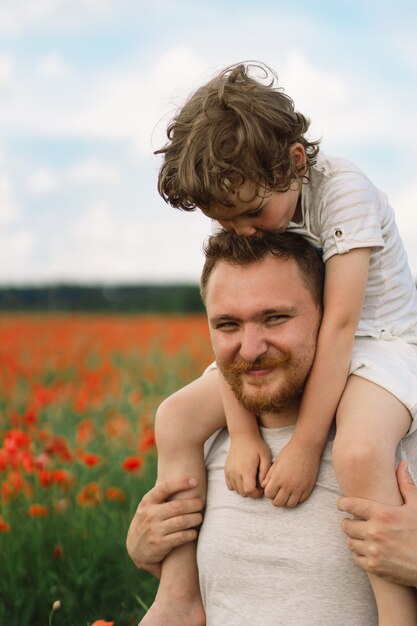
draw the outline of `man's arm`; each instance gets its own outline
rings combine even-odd
[[[132,520],[128,531],[126,545],[128,553],[136,566],[159,578],[162,561],[173,548],[195,540],[197,536],[197,528],[202,522],[203,501],[197,498],[180,499],[172,501],[168,501],[175,493],[195,488],[197,484],[196,479],[182,478],[177,478],[158,484],[143,497]]]
[[[342,528],[348,537],[347,544],[354,554],[354,560],[361,567],[370,572],[389,579],[397,583],[410,586],[417,586],[417,488],[407,470],[407,463],[402,461],[398,467],[397,474],[398,484],[405,503],[401,506],[390,506],[380,504],[374,501],[350,497],[345,497],[340,500],[338,505],[340,510],[353,514],[360,519],[343,519]]]

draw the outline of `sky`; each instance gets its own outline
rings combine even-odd
[[[415,168],[417,137],[417,3],[413,0],[299,0],[295,2],[276,0],[129,0],[0,0],[0,285],[75,283],[197,282],[202,265],[202,245],[210,230],[210,222],[198,212],[186,213],[170,207],[158,195],[156,187],[160,158],[152,152],[165,143],[165,127],[189,94],[225,67],[244,60],[264,61],[278,73],[279,83],[295,102],[296,108],[312,119],[309,138],[322,137],[322,151],[353,160],[390,199],[406,248],[413,275],[417,278],[417,177]]]

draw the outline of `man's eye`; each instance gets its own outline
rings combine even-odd
[[[237,326],[236,322],[230,322],[222,322],[217,324],[216,327],[217,330],[232,330],[236,328]]]
[[[274,322],[281,322],[286,320],[290,318],[289,317],[288,315],[281,314],[283,315],[273,315],[268,317],[267,320],[267,321]]]

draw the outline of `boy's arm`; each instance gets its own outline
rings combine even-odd
[[[277,506],[294,506],[308,497],[314,486],[319,467],[320,459],[336,409],[345,387],[348,375],[354,338],[361,313],[368,275],[370,248],[358,248],[344,255],[336,255],[327,260],[324,293],[324,311],[318,338],[315,359],[303,395],[299,414],[292,439],[281,452],[268,473],[265,484],[265,494],[272,499]]]
[[[240,495],[258,498],[263,495],[263,491],[258,485],[264,480],[271,463],[271,457],[269,448],[262,438],[258,426],[256,416],[242,406],[237,399],[229,384],[219,370],[219,385],[231,443],[225,467],[226,483],[229,489],[237,491]]]

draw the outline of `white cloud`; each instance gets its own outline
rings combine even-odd
[[[4,225],[16,222],[19,216],[19,211],[11,184],[9,178],[5,175],[0,175],[0,225],[4,226]]]
[[[192,87],[196,87],[201,80],[204,64],[195,50],[186,46],[177,46],[156,57],[155,62],[144,69],[143,60],[139,55],[126,65],[94,72],[72,67],[69,71],[67,62],[54,54],[34,60],[32,67],[27,67],[2,111],[0,127],[8,135],[15,133],[37,136],[102,139],[109,140],[128,140],[133,142],[137,154],[149,156],[152,152],[152,143],[161,143],[152,137],[155,128],[162,117],[174,109],[174,105],[185,98]],[[57,90],[55,79],[65,73],[65,79]]]
[[[29,0],[13,0],[13,2],[1,2],[0,7],[0,31],[8,35],[13,34],[20,34],[26,32],[43,31],[55,28],[71,28],[103,20],[109,17],[114,11],[117,4],[114,0]]]
[[[163,221],[163,229],[160,222],[145,223],[139,214],[128,217],[119,211],[103,205],[96,205],[87,210],[80,218],[60,231],[54,241],[49,242],[46,251],[46,259],[43,267],[36,271],[41,280],[52,281],[59,280],[89,282],[123,282],[176,281],[180,280],[197,282],[203,265],[202,243],[209,233],[211,223],[200,213],[187,214],[167,208],[167,216]]]
[[[196,89],[204,80],[208,79],[207,73],[203,59],[191,46],[181,45],[169,49],[157,59],[149,74],[147,89],[149,94],[148,115],[141,116],[140,125],[136,125],[135,142],[137,154],[145,154],[149,147],[149,131],[152,130],[152,146],[159,147],[166,141],[165,128],[169,119],[175,111],[186,99],[192,90]]]
[[[19,277],[24,279],[27,275],[28,266],[30,265],[30,257],[33,247],[33,237],[29,230],[22,225],[19,208],[16,202],[12,186],[8,177],[3,174],[0,178],[0,280],[3,282],[13,282]]]
[[[35,194],[47,194],[69,185],[83,185],[87,184],[93,187],[96,185],[117,185],[121,179],[121,174],[119,168],[105,163],[96,157],[92,157],[75,163],[66,168],[56,169],[44,166],[37,169],[29,176],[27,186],[30,193]]]
[[[68,169],[66,176],[71,183],[93,183],[110,185],[114,185],[120,182],[121,176],[119,169],[114,166],[103,163],[97,157],[91,157],[72,166]]]
[[[402,101],[399,108],[397,97],[387,94],[386,85],[369,80],[365,82],[363,76],[359,75],[355,77],[346,73],[342,74],[326,69],[309,59],[306,53],[299,49],[293,49],[282,63],[279,77],[285,92],[293,98],[297,109],[309,117],[312,121],[310,136],[314,138],[322,136],[334,145],[339,145],[353,141],[365,144],[383,139],[385,143],[394,142],[405,147],[414,145],[417,140],[417,128],[408,123],[416,101]]]
[[[51,168],[45,167],[39,168],[30,175],[28,182],[28,188],[31,193],[36,194],[45,194],[50,192],[54,190],[58,187],[59,183],[57,175],[53,172]]]
[[[52,80],[61,79],[68,77],[72,70],[68,62],[64,58],[63,56],[55,52],[52,52],[47,55],[42,57],[35,62],[35,73],[41,77]]]
[[[121,22],[125,19],[140,17],[144,10],[149,10],[149,4],[147,0],[86,0],[3,0],[0,4],[0,32],[8,36],[13,35],[21,35],[25,33],[69,30],[90,27]],[[153,0],[151,8],[156,14],[161,13],[168,7],[175,9],[174,0]]]
[[[99,248],[109,252],[116,247],[125,247],[136,246],[140,244],[143,238],[143,233],[139,224],[126,223],[119,219],[115,211],[113,211],[108,207],[101,205],[97,205],[86,211],[78,221],[70,228],[70,232],[75,242],[95,248]]]
[[[0,281],[4,283],[26,282],[32,266],[33,257],[34,241],[33,235],[27,229],[21,228],[14,230],[10,229],[2,230],[0,236]]]
[[[334,19],[333,12],[307,17],[303,10],[244,3],[236,13],[231,6],[181,0],[134,0],[0,0],[0,33],[13,40],[12,54],[0,54],[0,86],[3,94],[0,130],[4,143],[2,164],[13,176],[25,214],[31,215],[33,195],[54,192],[53,203],[36,201],[39,229],[36,240],[23,230],[16,201],[8,179],[0,179],[0,220],[9,234],[20,233],[21,259],[31,244],[35,257],[29,267],[34,277],[99,279],[197,278],[201,265],[201,247],[206,220],[167,208],[157,224],[151,213],[158,214],[161,202],[154,191],[156,180],[156,161],[151,152],[165,142],[165,127],[174,111],[192,91],[225,65],[247,58],[263,59],[278,71],[280,81],[301,111],[312,118],[311,137],[324,136],[325,149],[354,159],[364,154],[386,187],[401,189],[412,178],[411,165],[401,169],[393,160],[400,154],[412,156],[417,138],[417,127],[414,123],[416,100],[415,82],[406,76],[417,66],[412,24],[405,29],[407,19],[398,11],[398,23],[381,38],[377,27],[370,29],[369,38],[353,46]],[[415,205],[415,190],[408,185],[394,205],[411,256],[416,240],[415,209],[401,209]],[[384,76],[374,70],[380,44],[392,63]],[[108,205],[94,204],[78,222],[62,224],[81,209],[104,197]],[[141,29],[145,23],[150,29],[143,41],[132,37],[136,21]],[[386,152],[375,157],[375,145],[385,142]],[[137,213],[129,219],[125,216],[135,204]],[[381,8],[372,0],[380,20]],[[77,161],[77,154],[91,156]],[[253,34],[261,22],[261,34]],[[32,39],[27,33],[43,33]],[[408,63],[398,62],[402,54]],[[71,205],[72,211],[58,210]],[[417,272],[417,252],[413,263]]]
[[[407,251],[410,266],[416,279],[417,279],[417,249],[416,245],[417,237],[417,182],[411,182],[396,194],[392,198],[392,203],[395,209],[396,215],[396,221]]]
[[[139,223],[134,223],[123,220],[107,206],[97,205],[87,210],[79,219],[68,226],[64,232],[60,232],[48,251],[48,267],[44,267],[42,272],[45,279],[53,280],[58,279],[87,281],[116,280],[132,277],[142,258],[141,249],[144,237],[143,229]]]
[[[13,59],[10,55],[6,54],[2,54],[0,57],[0,86],[4,87],[6,85],[12,80],[14,73],[14,63]]]

